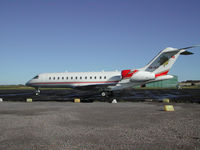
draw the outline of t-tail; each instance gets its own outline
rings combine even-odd
[[[117,90],[125,88],[133,87],[135,86],[142,85],[153,82],[158,81],[165,80],[173,78],[173,76],[168,74],[169,71],[179,56],[180,55],[190,55],[194,53],[187,51],[187,49],[193,48],[199,46],[200,46],[200,45],[195,45],[197,46],[192,46],[178,49],[176,48],[169,47],[163,50],[151,61],[144,67],[139,69],[126,70],[122,70],[121,75],[122,79],[116,86],[112,87],[109,87],[113,90]]]
[[[179,56],[180,55],[190,55],[194,53],[187,51],[187,49],[193,48],[198,46],[200,45],[195,45],[197,46],[192,46],[178,49],[176,48],[169,47],[163,50],[149,63],[145,67],[140,69],[141,70],[154,73],[155,75],[155,77],[164,76],[162,75],[167,75],[167,74]]]

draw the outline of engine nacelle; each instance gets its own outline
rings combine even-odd
[[[151,72],[143,71],[138,70],[135,74],[132,75],[131,80],[132,81],[143,81],[154,80],[155,78],[155,74]]]

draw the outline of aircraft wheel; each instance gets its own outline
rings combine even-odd
[[[104,97],[107,95],[105,91],[103,91],[102,93],[101,91],[101,96]]]
[[[113,92],[111,91],[102,91],[101,94],[102,97],[112,97],[113,96]]]

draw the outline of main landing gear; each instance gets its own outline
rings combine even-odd
[[[111,91],[101,91],[101,96],[104,97],[109,97],[113,96],[113,92]]]

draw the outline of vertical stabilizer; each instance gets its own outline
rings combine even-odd
[[[179,56],[179,55],[183,53],[183,54],[187,53],[188,54],[193,54],[189,52],[184,49],[189,49],[187,48],[189,47],[180,49],[169,47],[163,50],[151,61],[150,62],[148,65],[141,69],[142,70],[155,73],[158,76],[162,75],[166,75],[169,71]],[[188,48],[192,48],[194,47],[190,47]]]

